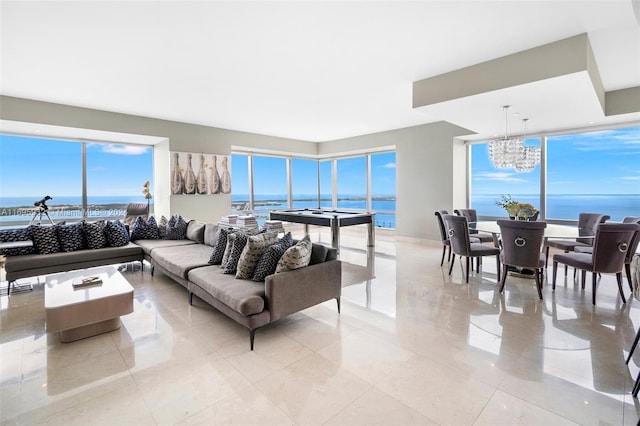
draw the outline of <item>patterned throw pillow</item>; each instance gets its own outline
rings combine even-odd
[[[36,249],[39,254],[48,254],[60,252],[61,248],[56,232],[55,226],[31,225],[31,231],[33,235],[33,239]]]
[[[158,224],[158,228],[159,234],[161,239],[164,239],[166,236],[166,230],[168,222],[167,218],[163,215],[162,215]]]
[[[133,224],[130,240],[133,241],[137,240],[156,239],[160,239],[160,233],[155,219],[152,215],[146,222],[142,216],[138,216]]]
[[[213,247],[212,253],[208,263],[211,264],[218,265],[222,264],[223,259],[225,251],[227,244],[227,237],[230,231],[224,228],[219,228],[216,241]]]
[[[278,262],[276,269],[276,273],[278,273],[298,269],[308,266],[310,261],[312,248],[312,244],[308,235],[307,235],[295,245],[287,249]]]
[[[69,252],[80,250],[84,248],[84,236],[81,222],[76,224],[66,225],[55,225],[57,235],[62,251]]]
[[[119,247],[127,245],[129,242],[129,236],[126,227],[123,222],[118,220],[114,221],[108,221],[105,225],[104,232],[105,238],[106,236],[108,246],[113,247]]]
[[[275,273],[278,262],[287,249],[293,245],[293,241],[290,233],[287,233],[287,235],[271,246],[262,254],[256,265],[252,280],[257,282],[264,281],[267,276]]]
[[[105,221],[98,221],[96,222],[83,222],[83,228],[86,240],[86,244],[87,248],[92,249],[98,249],[106,247],[107,243],[106,237],[104,233]]]
[[[240,279],[247,279],[252,277],[257,263],[261,256],[270,246],[278,241],[277,233],[265,233],[248,237],[247,242],[241,254],[239,259],[235,278]]]
[[[0,242],[15,242],[32,240],[33,238],[30,227],[7,230],[0,231]],[[6,249],[0,250],[0,254],[7,256],[14,256],[31,254],[36,253],[36,249],[33,245],[31,246]]]
[[[185,239],[186,235],[187,226],[188,226],[187,222],[179,215],[173,215],[169,220],[167,224],[166,233],[165,239],[172,240],[178,240]]]
[[[247,242],[248,236],[241,232],[236,232],[228,235],[228,244],[231,243],[231,250],[230,248],[228,259],[224,267],[223,274],[235,274],[236,272],[238,263],[242,252]]]

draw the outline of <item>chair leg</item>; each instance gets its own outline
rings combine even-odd
[[[626,275],[630,290],[633,292],[633,287],[631,273],[630,263],[625,263],[625,267]]]
[[[637,333],[636,334],[634,341],[630,349],[630,351],[626,360],[625,363],[628,364],[631,359],[632,356],[634,351],[640,340],[640,328],[639,328]]]
[[[581,286],[583,290],[585,289],[586,275],[587,270],[582,270],[582,280]]]
[[[540,268],[536,268],[536,286],[538,289],[538,298],[539,296],[541,301],[542,299],[542,270],[541,272]]]
[[[499,282],[501,278],[501,274],[500,272],[501,268],[500,259],[499,255],[496,255],[496,261],[497,269],[496,267],[497,273],[497,279]],[[502,275],[502,276],[506,277],[507,274],[506,269],[505,270]]]
[[[502,267],[502,279],[498,282],[500,282],[500,285],[499,292],[502,293],[504,289],[507,275],[507,270],[508,266],[505,264],[503,264]]]
[[[556,284],[557,268],[558,262],[554,260],[553,263],[552,286],[552,290],[555,290]]]
[[[470,263],[470,257],[467,256],[466,259],[466,283],[470,282],[469,281],[469,277],[470,267],[469,269]]]
[[[445,255],[447,250],[447,246],[445,245],[443,245],[443,248],[441,262],[440,266],[443,266]]]
[[[593,272],[592,275],[592,304],[595,305],[596,305],[596,294],[597,284],[596,286],[597,273]]]
[[[547,267],[548,263],[549,255],[549,251],[550,247],[548,246],[546,246],[545,257],[546,255],[545,262],[545,268]]]
[[[640,372],[639,372],[635,382],[634,386],[632,390],[632,394],[634,398],[636,398],[640,389]]]
[[[451,261],[452,254],[451,247],[452,246],[449,246],[448,253],[448,259],[447,257],[448,262]]]
[[[626,303],[626,300],[624,294],[622,282],[622,273],[620,272],[619,271],[616,275],[618,286],[619,292],[622,299],[623,303]]]

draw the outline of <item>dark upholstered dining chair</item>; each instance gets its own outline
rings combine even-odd
[[[640,232],[637,232],[634,236],[631,243],[629,248],[625,257],[625,264],[624,264],[626,275],[630,290],[633,291],[633,286],[631,274],[631,264],[635,253],[637,249],[640,242]],[[621,223],[631,223],[640,224],[640,217],[625,217]],[[593,253],[593,247],[582,247],[580,246],[575,248],[575,251],[581,253]],[[584,273],[582,285],[584,289],[584,286]]]
[[[554,254],[553,259],[553,289],[555,290],[557,270],[558,263],[562,263],[583,271],[583,285],[587,270],[592,273],[592,291],[593,305],[596,305],[596,278],[598,273],[615,273],[621,298],[626,304],[622,283],[622,272],[627,254],[634,236],[640,228],[639,224],[603,223],[597,227],[592,253],[570,253]]]
[[[548,263],[549,253],[549,248],[552,247],[559,249],[567,253],[575,250],[575,247],[580,246],[587,247],[593,244],[593,238],[578,238],[575,240],[567,240],[547,239],[545,242],[545,253]],[[594,233],[599,224],[607,221],[611,217],[607,215],[596,213],[579,213],[578,228],[586,230]],[[567,272],[566,265],[565,267],[565,276]]]
[[[545,255],[541,252],[544,232],[546,222],[519,221],[513,220],[498,220],[497,223],[500,228],[501,234],[502,249],[500,259],[502,266],[502,278],[500,284],[500,293],[504,290],[507,274],[507,270],[508,266],[524,268],[534,270],[535,274],[536,285],[539,297],[542,301],[542,284],[543,270],[545,263]]]
[[[475,209],[455,209],[454,212],[456,215],[465,217],[468,222],[477,222],[477,213]],[[481,243],[488,242],[494,242],[493,236],[491,234],[478,232],[477,230],[470,230],[471,236],[479,239]]]
[[[470,258],[479,258],[485,256],[496,256],[497,272],[497,279],[500,280],[500,252],[499,248],[478,243],[471,242],[469,232],[467,219],[463,216],[447,215],[442,215],[444,222],[448,237],[451,245],[451,249],[453,253],[449,270],[449,275],[451,275],[455,259],[455,255],[466,258],[466,282],[468,283],[469,279],[470,263]]]
[[[443,245],[443,250],[442,255],[441,262],[440,266],[443,266],[445,255],[448,247],[448,262],[451,258],[451,248],[449,239],[446,231],[444,222],[442,216],[449,213],[445,210],[438,210],[434,212],[438,222],[441,237],[441,241]]]

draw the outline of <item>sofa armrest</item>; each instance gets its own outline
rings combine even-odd
[[[273,321],[331,299],[339,298],[341,294],[341,260],[332,260],[299,269],[267,276],[265,280],[265,293],[267,301],[267,306]]]

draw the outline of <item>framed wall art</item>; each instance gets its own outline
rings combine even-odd
[[[202,195],[231,194],[231,188],[230,159],[228,155],[222,155],[198,153],[178,152],[170,152],[171,164],[171,195]]]

